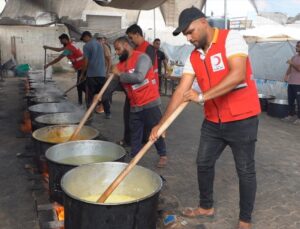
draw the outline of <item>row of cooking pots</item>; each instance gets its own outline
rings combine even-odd
[[[97,140],[99,133],[95,128],[85,125],[80,133],[77,141],[63,143],[71,136],[84,112],[70,103],[54,89],[52,82],[49,87],[33,85],[39,90],[31,89],[27,102],[29,106],[33,130],[32,136],[36,147],[36,155],[35,159],[41,172],[47,170],[49,177],[49,189],[50,199],[64,205],[66,229],[92,229],[96,228],[111,229],[117,228],[132,229],[140,228],[151,229],[156,228],[158,198],[162,185],[162,180],[157,174],[145,168],[137,166],[112,194],[105,204],[100,204],[96,202],[100,195],[111,183],[114,179],[126,166],[123,162],[126,154],[125,150],[120,146],[114,143]],[[42,162],[45,157],[47,162],[47,169]],[[48,96],[47,91],[51,92]]]

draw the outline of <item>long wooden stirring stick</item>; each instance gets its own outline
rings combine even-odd
[[[146,153],[154,143],[156,141],[149,140],[144,146],[125,168],[112,183],[104,192],[101,196],[97,201],[99,203],[104,203],[111,194],[119,185],[131,171],[134,167],[141,159]],[[188,102],[183,102],[168,118],[161,126],[158,131],[158,137],[160,137],[172,123],[177,117],[184,109],[187,106]]]
[[[85,82],[86,79],[82,80],[68,89],[62,94],[65,95],[70,91],[76,87],[80,85],[84,82]]]
[[[70,141],[75,140],[80,131],[90,116],[91,114],[94,110],[99,101],[101,101],[103,95],[105,91],[114,77],[114,76],[115,75],[111,74],[110,75],[103,86],[99,93],[96,96],[93,101],[93,102],[81,120],[79,124],[69,140]]]

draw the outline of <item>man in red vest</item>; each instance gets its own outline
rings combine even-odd
[[[49,63],[44,66],[45,69],[61,60],[65,57],[67,57],[71,62],[74,68],[77,72],[77,82],[78,84],[80,80],[81,70],[83,66],[83,54],[81,50],[74,46],[70,40],[69,36],[66,34],[61,34],[59,37],[60,43],[64,46],[60,48],[51,47],[47,46],[43,46],[45,50],[46,49],[49,49],[53,51],[60,52],[62,52],[58,57]],[[82,92],[85,91],[85,87],[84,83],[81,83],[81,84],[77,86],[78,98],[78,102],[81,106],[82,102]]]
[[[158,63],[157,54],[155,49],[153,45],[146,41],[143,35],[143,32],[140,26],[136,24],[134,24],[127,28],[126,33],[128,37],[132,42],[135,46],[135,50],[140,52],[145,53],[149,56],[152,62],[153,67],[155,75],[155,80],[157,88],[158,91],[159,89],[159,84],[158,67]],[[145,132],[143,142],[147,142],[149,136],[149,132]]]
[[[158,123],[161,118],[161,114],[160,105],[161,105],[160,96],[156,86],[155,76],[150,58],[148,56],[141,52],[133,50],[130,40],[126,37],[119,37],[114,43],[116,53],[119,57],[120,61],[113,70],[113,72],[118,78],[128,97],[130,106],[130,115],[129,119],[131,142],[131,155],[135,156],[142,147],[142,142],[144,133],[144,128],[149,132]],[[166,147],[165,142],[163,138],[159,138],[155,144],[155,146],[160,157],[157,167],[163,167],[167,164]]]
[[[160,126],[174,111],[183,101],[192,101],[199,104],[204,104],[205,118],[201,130],[201,136],[197,159],[198,180],[200,195],[199,207],[186,209],[182,212],[185,217],[195,217],[200,216],[213,217],[215,212],[213,205],[213,186],[215,165],[216,161],[227,145],[231,148],[234,158],[239,179],[240,201],[240,211],[238,229],[251,229],[251,219],[256,193],[256,178],[254,154],[255,150],[255,143],[257,138],[258,120],[257,116],[260,112],[260,108],[256,86],[252,78],[251,66],[249,61],[247,44],[238,32],[214,28],[209,25],[203,13],[195,7],[191,7],[182,11],[179,18],[179,27],[173,32],[175,36],[182,32],[195,47],[195,50],[191,53],[186,62],[180,83],[172,97],[166,111],[158,125],[152,129],[150,137],[154,141],[157,137],[157,131]],[[202,94],[191,89],[195,77],[202,92]]]

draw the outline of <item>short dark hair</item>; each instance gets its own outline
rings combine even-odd
[[[87,36],[91,38],[92,38],[92,35],[90,31],[84,31],[81,35],[80,41],[81,39],[82,41],[84,37]]]
[[[155,38],[154,41],[155,42],[159,41],[160,42],[162,41],[158,38]]]
[[[127,28],[126,32],[127,36],[129,33],[136,34],[140,34],[138,35],[143,36],[143,32],[140,26],[136,24],[135,24],[131,25],[131,26]]]
[[[64,33],[59,36],[59,40],[65,39],[69,41],[70,39],[68,35]]]
[[[118,42],[123,43],[128,43],[131,47],[135,47],[134,46],[130,39],[126,36],[122,36],[118,38],[113,42],[116,43]]]
[[[300,44],[300,41],[297,41],[296,45],[297,43],[297,45]]]

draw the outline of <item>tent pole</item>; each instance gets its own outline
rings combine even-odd
[[[227,0],[224,0],[224,15],[225,27],[224,25],[225,29],[228,29],[227,20],[228,22],[227,13]]]
[[[155,7],[153,11],[154,21],[154,26],[153,31],[154,29],[153,36],[154,34],[153,42],[156,37],[156,18]]]

